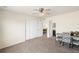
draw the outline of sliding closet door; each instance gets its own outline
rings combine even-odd
[[[26,17],[25,22],[25,40],[31,39],[30,38],[30,21],[29,17]]]
[[[37,29],[36,31],[37,27],[37,24],[35,23],[37,23],[35,19],[32,17],[28,17],[26,20],[26,40],[31,39],[35,37],[36,33]]]
[[[42,36],[42,26],[41,22],[39,18],[31,17],[27,17],[26,22],[26,40],[38,37]]]

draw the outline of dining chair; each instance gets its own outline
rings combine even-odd
[[[61,44],[62,43],[63,35],[62,33],[57,33],[56,36],[56,41],[57,41]]]
[[[74,45],[75,45],[79,46],[79,37],[74,37],[73,35],[72,42],[72,49]]]
[[[69,48],[71,44],[71,38],[70,33],[66,32],[63,32],[63,34],[62,45],[66,44],[65,43],[69,44]]]

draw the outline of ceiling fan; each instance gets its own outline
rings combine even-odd
[[[34,14],[38,15],[37,14],[40,16],[48,16],[50,11],[50,9],[46,8],[39,8],[32,10],[34,11],[33,15]]]

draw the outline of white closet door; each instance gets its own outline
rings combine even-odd
[[[43,24],[41,19],[38,19],[37,22],[37,34],[35,34],[39,37],[43,35]]]
[[[31,18],[27,18],[26,21],[26,40],[30,39],[35,38],[35,37],[37,33],[37,20],[34,20],[36,19],[29,17]]]
[[[35,38],[35,37],[37,33],[37,26],[38,28],[37,24],[37,20],[36,19],[32,19],[31,21],[30,19],[30,27],[29,25],[30,29],[30,39]]]
[[[42,36],[42,25],[39,19],[32,17],[30,17],[26,19],[26,40],[31,39],[37,37]]]
[[[26,18],[25,27],[25,35],[26,37],[25,38],[26,40],[30,39],[30,20],[27,16]]]

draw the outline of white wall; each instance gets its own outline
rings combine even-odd
[[[25,23],[25,19],[24,15],[17,14],[17,13],[10,12],[6,11],[8,12],[4,11],[1,11],[2,15],[1,13],[1,36],[2,38],[0,40],[0,48],[2,48],[10,46],[21,42],[25,41],[25,25],[24,27]]]
[[[47,35],[48,39],[50,37],[52,37],[52,21],[51,17],[46,18],[43,22],[43,28],[47,28]]]
[[[48,20],[46,18],[42,20],[43,24],[43,29],[46,29],[48,26]]]
[[[44,21],[44,25],[46,29],[47,27],[47,37],[51,37],[52,35],[52,30],[55,29],[55,28],[52,28],[54,22],[55,23],[56,23],[56,33],[66,32],[75,31],[79,31],[79,11],[74,11],[76,12],[72,12],[59,15],[46,18]]]
[[[72,12],[63,14],[56,16],[52,17],[55,19],[52,21],[56,22],[56,32],[66,32],[75,31],[79,31],[79,11],[74,11],[76,12]]]
[[[2,38],[1,34],[2,30],[1,32],[1,11],[0,14],[0,42],[1,40],[1,36]]]
[[[42,36],[42,27],[43,29],[42,25],[41,20],[42,19],[34,17],[21,14],[13,12],[7,11],[0,11],[0,49],[3,48],[17,44],[25,41],[25,19],[26,21],[26,40],[41,36]]]

